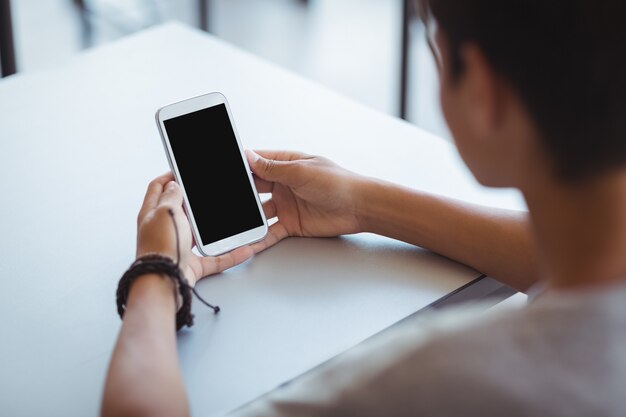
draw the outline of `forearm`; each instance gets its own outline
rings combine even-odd
[[[176,351],[175,314],[176,308],[172,281],[157,275],[147,275],[138,278],[131,288],[121,331],[112,358],[106,382],[102,408],[102,416],[146,415],[181,416],[189,414],[186,396],[179,369]]]
[[[443,197],[431,195],[380,181],[373,180],[361,185],[358,217],[364,230],[404,241],[428,249],[465,264],[521,291],[527,290],[538,278],[538,268],[527,214],[523,212],[482,207]]]

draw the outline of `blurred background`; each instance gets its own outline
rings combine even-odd
[[[83,50],[102,45],[154,25],[170,21],[176,21],[205,30],[223,40],[325,85],[366,105],[406,120],[447,139],[450,137],[440,112],[438,100],[438,83],[435,64],[425,41],[424,30],[411,7],[413,1],[403,0],[0,0],[0,39],[5,45],[12,31],[16,73],[36,71],[61,65]],[[0,46],[5,60],[9,48]],[[3,73],[9,69],[4,59]]]

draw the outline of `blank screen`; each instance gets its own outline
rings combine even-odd
[[[209,244],[263,225],[263,221],[258,209],[253,189],[250,184],[236,139],[225,105],[222,104],[163,121],[191,209],[204,245]]]

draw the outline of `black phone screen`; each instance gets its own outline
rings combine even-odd
[[[221,104],[166,120],[164,124],[178,168],[199,233],[204,245],[262,226],[263,222],[245,167],[225,105]]]

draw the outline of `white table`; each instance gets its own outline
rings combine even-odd
[[[354,170],[434,192],[505,207],[520,207],[520,199],[514,192],[486,192],[472,180],[451,145],[411,125],[372,110],[197,31],[170,23],[86,53],[62,68],[10,77],[0,83],[0,315],[0,411],[6,416],[96,416],[107,365],[120,323],[115,311],[114,294],[118,278],[133,259],[136,215],[148,181],[168,168],[153,118],[156,109],[167,103],[210,91],[222,91],[229,99],[243,143],[250,148],[287,148],[322,154]],[[376,236],[360,235],[335,239],[289,239],[238,268],[199,283],[199,292],[224,309],[217,317],[196,303],[196,326],[179,334],[180,359],[194,415],[220,415],[262,394],[352,346],[475,279],[479,273],[419,248]]]

